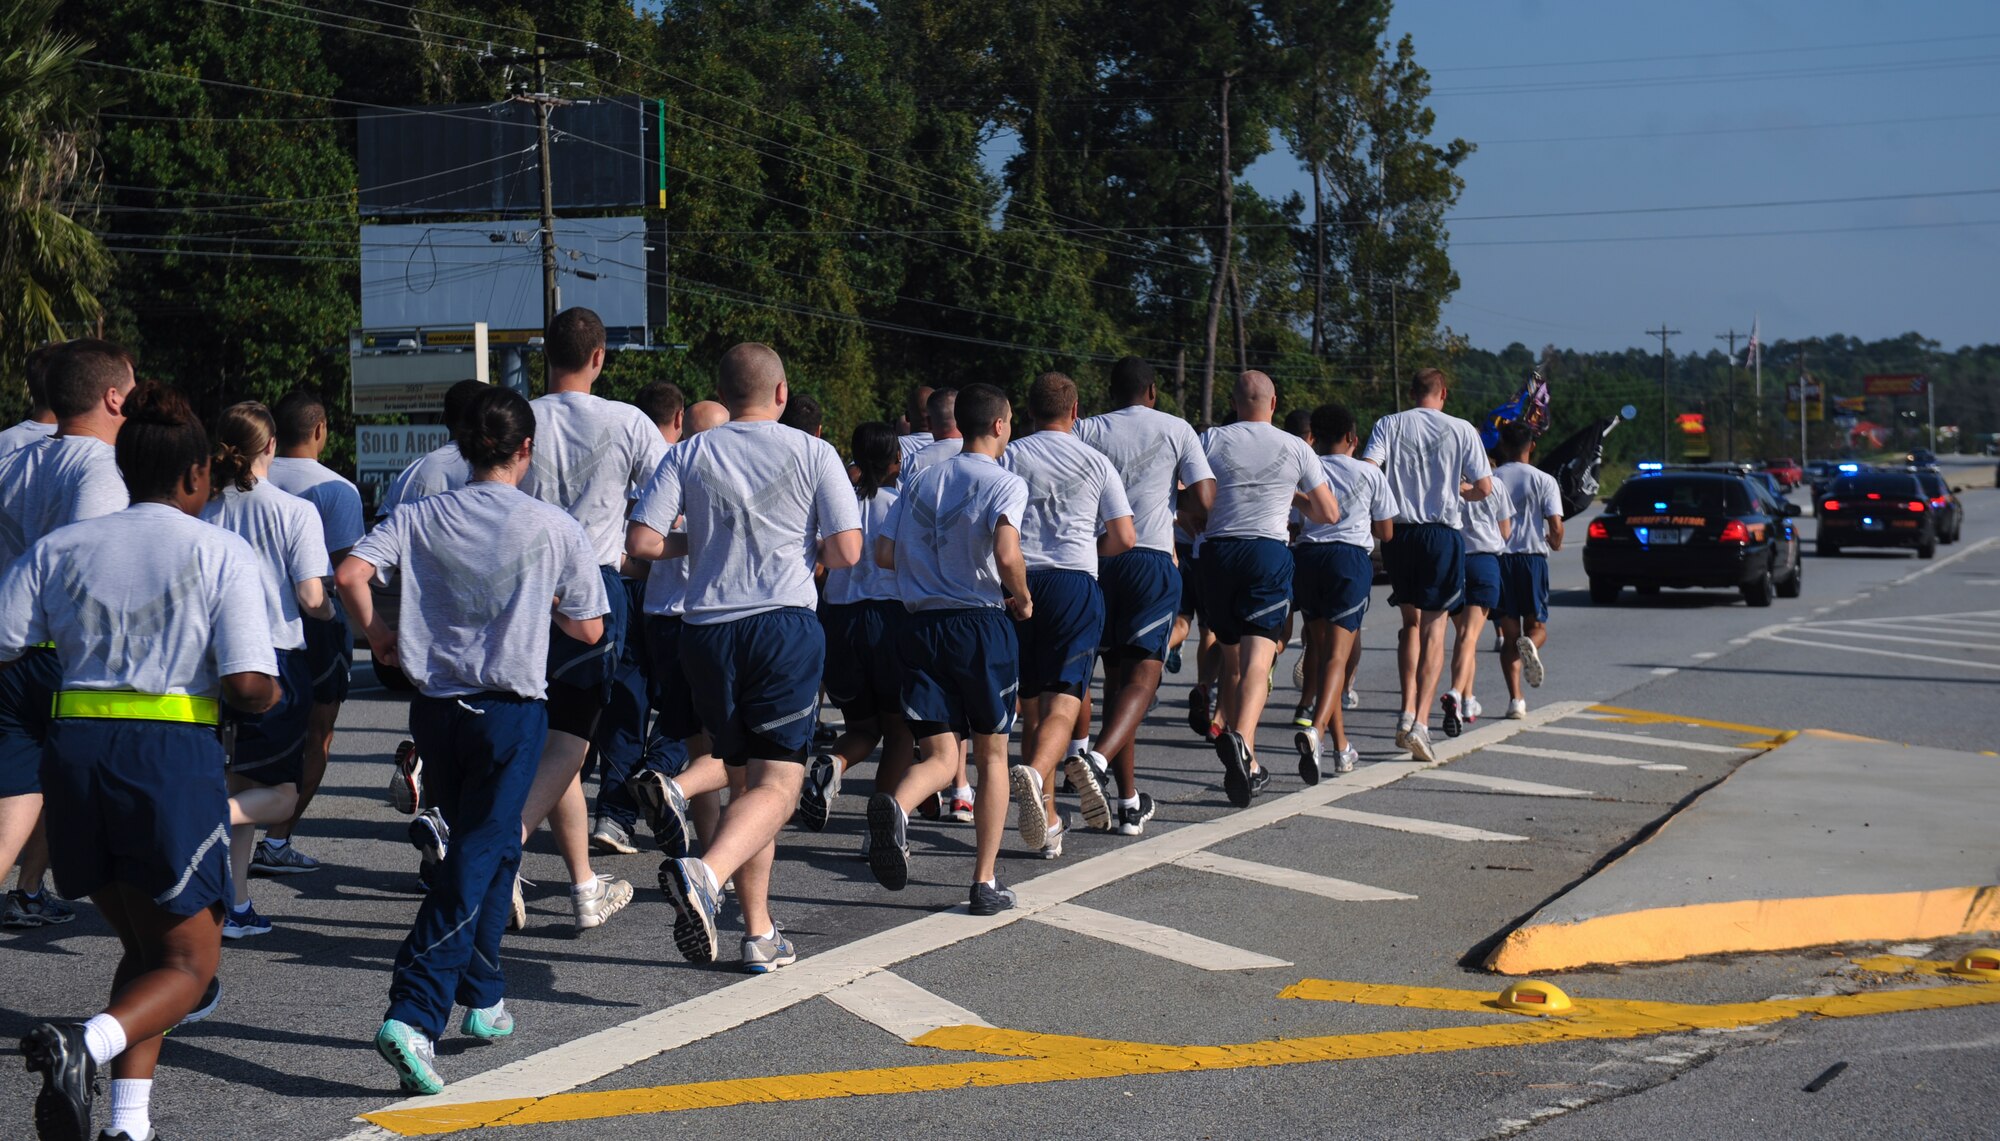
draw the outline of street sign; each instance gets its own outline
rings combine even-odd
[[[442,413],[445,393],[457,382],[468,379],[489,382],[487,328],[481,323],[463,331],[468,339],[464,345],[443,347],[421,344],[419,336],[398,334],[395,339],[357,331],[350,336],[352,410],[357,416]]]
[[[1926,394],[1927,378],[1921,374],[1876,374],[1863,377],[1864,391],[1867,396],[1910,396]]]
[[[1819,380],[1809,377],[1801,378],[1804,386],[1803,401],[1801,395],[1801,380],[1796,380],[1787,385],[1785,411],[1787,419],[1796,422],[1799,418],[1802,401],[1805,407],[1806,419],[1812,422],[1819,422],[1825,419],[1824,388]]]
[[[397,474],[418,458],[442,446],[449,440],[449,428],[443,424],[431,425],[357,425],[357,471],[362,474],[377,473]]]

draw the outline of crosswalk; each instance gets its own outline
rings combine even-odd
[[[1831,619],[1786,624],[1755,631],[1752,638],[1843,654],[1912,661],[1970,670],[1980,673],[2000,672],[2000,610],[1989,610],[1855,619]]]

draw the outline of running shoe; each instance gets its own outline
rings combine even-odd
[[[691,850],[693,831],[687,799],[676,782],[655,770],[646,769],[633,774],[627,781],[627,792],[645,816],[659,850],[672,859],[684,858]]]
[[[1464,700],[1463,720],[1469,725],[1477,722],[1483,713],[1483,708],[1475,696],[1468,694]]]
[[[1334,771],[1338,774],[1345,774],[1353,772],[1358,761],[1358,749],[1350,744],[1347,748],[1339,750],[1336,754],[1335,767]]]
[[[1441,699],[1443,729],[1448,738],[1457,738],[1463,730],[1463,722],[1461,718],[1461,701],[1455,694],[1447,693]]]
[[[239,939],[267,934],[274,930],[270,921],[257,913],[252,904],[239,911],[232,908],[226,912],[222,929],[222,936],[226,939]]]
[[[1295,660],[1295,664],[1292,673],[1292,680],[1294,688],[1303,689],[1306,681],[1306,661],[1305,656],[1302,652]]]
[[[1523,636],[1516,639],[1516,647],[1520,657],[1523,679],[1530,687],[1540,687],[1545,677],[1545,668],[1537,647],[1531,638]]]
[[[86,1047],[83,1024],[41,1024],[30,1030],[20,1044],[28,1071],[41,1074],[43,1085],[35,1100],[36,1133],[45,1141],[86,1141],[90,1134],[92,1105],[97,1068]]]
[[[37,896],[30,896],[22,890],[12,890],[6,893],[4,905],[0,905],[0,927],[13,928],[31,928],[68,923],[75,919],[75,910],[52,892],[45,890]]]
[[[487,1040],[503,1038],[511,1035],[515,1028],[515,1020],[505,1006],[504,999],[487,1008],[468,1009],[461,1023],[461,1031],[470,1036]]]
[[[1527,715],[1527,704],[1524,699],[1513,699],[1509,703],[1505,719],[1514,720],[1524,720]]]
[[[1068,830],[1067,822],[1062,813],[1058,812],[1049,826],[1044,838],[1044,842],[1039,852],[1040,857],[1045,860],[1059,859],[1063,852],[1063,842]]]
[[[1357,690],[1347,689],[1342,696],[1342,709],[1347,710],[1360,709],[1361,703]]]
[[[1224,768],[1224,787],[1229,802],[1237,808],[1248,807],[1252,797],[1249,750],[1241,735],[1232,729],[1223,731],[1215,742],[1216,753]]]
[[[201,998],[193,1009],[175,1024],[175,1029],[195,1024],[208,1018],[219,1006],[223,990],[219,975],[212,977]]]
[[[1105,790],[1111,781],[1103,756],[1093,750],[1069,756],[1064,762],[1064,769],[1076,791],[1081,812],[1086,826],[1096,831],[1108,831],[1113,825],[1112,805]]]
[[[975,916],[989,916],[1015,907],[1017,900],[1014,892],[996,880],[994,884],[976,883],[970,888],[969,913]]]
[[[919,804],[917,812],[918,816],[929,821],[936,821],[941,819],[945,813],[941,794],[934,793]]]
[[[1224,731],[1223,727],[1219,723],[1211,721],[1203,733],[1204,739],[1212,745],[1218,740]]]
[[[1182,666],[1182,658],[1180,649],[1176,647],[1169,650],[1165,659],[1165,671],[1172,674],[1178,674]]]
[[[864,838],[870,870],[881,885],[893,891],[901,890],[907,885],[909,873],[909,853],[907,836],[908,816],[894,797],[886,793],[876,793],[869,801],[867,812],[868,830]]]
[[[403,738],[395,748],[393,768],[389,784],[389,802],[396,811],[409,815],[417,813],[421,801],[423,761],[418,754],[413,740]]]
[[[1292,724],[1297,728],[1311,728],[1316,716],[1316,701],[1306,700],[1300,702],[1295,709]]]
[[[1249,790],[1252,799],[1266,791],[1273,779],[1269,770],[1261,767],[1251,772],[1249,780]]]
[[[1422,724],[1414,725],[1409,734],[1407,747],[1415,759],[1426,764],[1436,764],[1436,756],[1427,726]]]
[[[1299,759],[1298,769],[1301,780],[1308,786],[1318,785],[1321,775],[1321,734],[1314,728],[1308,727],[1296,732],[1294,740]]]
[[[576,926],[579,931],[590,930],[602,925],[632,902],[633,889],[628,881],[599,874],[589,884],[572,888],[570,896]]]
[[[800,823],[809,831],[820,832],[825,828],[830,816],[832,798],[838,794],[841,776],[839,762],[830,754],[822,753],[815,756],[808,767],[798,804],[797,815]]]
[[[403,1092],[424,1095],[440,1093],[446,1084],[435,1068],[434,1045],[422,1032],[399,1020],[389,1019],[382,1024],[374,1040],[376,1051],[396,1071]]]
[[[115,1132],[107,1128],[98,1134],[97,1141],[159,1141],[159,1136],[156,1131],[149,1129],[144,1137],[134,1137],[127,1132],[120,1130]]]
[[[972,788],[958,788],[953,791],[949,807],[949,817],[956,822],[969,824],[975,821],[975,794]]]
[[[300,851],[295,843],[288,842],[281,846],[274,846],[267,837],[259,840],[252,854],[250,872],[255,875],[272,876],[281,876],[311,873],[320,869],[320,862]]]
[[[699,859],[682,858],[664,860],[659,871],[660,885],[675,909],[674,935],[677,948],[689,962],[703,964],[715,962],[718,951],[716,926],[719,904],[706,867]]]
[[[756,974],[769,973],[779,968],[793,964],[797,959],[796,947],[780,931],[774,929],[772,935],[761,938],[745,937],[741,942],[742,969],[745,973]]]
[[[1414,720],[1407,723],[1399,722],[1393,741],[1396,748],[1407,751],[1410,746],[1410,738],[1414,728]]]
[[[636,854],[639,850],[631,841],[631,836],[625,827],[613,818],[600,817],[589,838],[591,849],[597,853],[628,855]]]
[[[508,930],[518,931],[526,929],[528,917],[524,889],[529,883],[517,873],[512,886]]]
[[[1198,685],[1190,689],[1188,701],[1188,723],[1192,732],[1201,737],[1209,738],[1212,719],[1212,706],[1207,687]]]
[[[1145,823],[1154,817],[1156,807],[1153,797],[1141,791],[1136,798],[1138,802],[1137,806],[1118,805],[1118,834],[1126,836],[1138,836],[1143,834]]]
[[[1015,765],[1010,768],[1010,791],[1017,809],[1017,830],[1025,845],[1032,851],[1039,851],[1046,837],[1049,823],[1043,798],[1044,785],[1040,774],[1029,766]]]
[[[821,751],[830,750],[843,734],[845,730],[844,724],[836,723],[818,722],[815,728],[812,741],[813,748]]]
[[[418,850],[426,867],[431,868],[442,864],[448,855],[450,838],[449,826],[439,809],[433,808],[424,811],[411,820],[407,830],[410,843]]]

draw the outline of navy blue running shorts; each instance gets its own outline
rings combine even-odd
[[[62,677],[56,652],[46,648],[30,648],[24,656],[0,672],[0,798],[27,795],[41,790],[40,770],[50,724],[54,692]]]
[[[325,620],[304,617],[307,653],[310,667],[311,698],[312,704],[335,705],[343,703],[348,697],[354,649],[354,638],[342,614],[337,611],[333,618]]]
[[[904,670],[903,709],[907,721],[943,724],[960,736],[1006,734],[1013,728],[1019,684],[1016,624],[1000,608],[978,607],[913,612],[905,620],[900,637]]]
[[[236,721],[234,750],[229,763],[229,772],[267,786],[298,782],[303,778],[305,745],[314,695],[308,650],[298,649],[277,652],[280,692],[278,703],[260,715],[243,715]]]
[[[1099,562],[1099,581],[1105,612],[1101,648],[1107,652],[1137,650],[1142,658],[1163,660],[1184,589],[1181,576],[1168,553],[1149,549],[1135,549]]]
[[[1384,547],[1384,561],[1391,587],[1389,604],[1399,606],[1410,606],[1425,612],[1447,612],[1459,607],[1465,585],[1465,560],[1462,534],[1455,529],[1438,523],[1406,525],[1398,523],[1393,537]]]
[[[1222,644],[1237,644],[1243,636],[1255,635],[1278,641],[1289,610],[1294,569],[1292,550],[1280,541],[1264,538],[1222,538],[1204,541],[1200,574],[1204,621]]]
[[[1199,599],[1198,564],[1192,546],[1176,545],[1176,552],[1181,583],[1178,614],[1191,618],[1197,614],[1199,609]]]
[[[733,766],[752,760],[803,762],[817,724],[819,689],[824,667],[825,637],[813,610],[787,607],[729,621],[704,625],[684,622],[681,632],[681,661],[696,712],[712,736],[715,754]]]
[[[1549,581],[1547,557],[1540,554],[1514,553],[1499,556],[1500,602],[1496,612],[1504,616],[1546,623],[1548,616]]]
[[[608,603],[603,634],[598,643],[587,645],[567,636],[558,628],[551,629],[546,680],[580,691],[599,693],[598,704],[608,703],[619,664],[621,648],[626,634],[628,595],[619,575],[611,568],[599,567]],[[558,720],[552,709],[551,720]]]
[[[848,723],[875,719],[885,712],[900,716],[902,675],[898,638],[905,611],[900,601],[867,600],[844,604],[822,604],[818,613],[827,640],[823,685],[829,699],[838,706]]]
[[[1034,611],[1027,621],[1017,623],[1020,694],[1024,699],[1050,691],[1081,695],[1089,684],[1105,620],[1105,601],[1096,580],[1087,572],[1072,570],[1031,570],[1027,576]]]
[[[692,693],[681,663],[681,647],[684,619],[678,615],[645,615],[645,642],[651,658],[650,688],[655,718],[655,733],[675,741],[684,741],[701,733],[704,726],[694,707]]]
[[[1467,553],[1464,558],[1464,590],[1459,605],[1452,608],[1454,614],[1467,606],[1478,606],[1490,612],[1499,608],[1501,597],[1501,556],[1490,553]]]
[[[1299,611],[1307,620],[1332,622],[1349,631],[1358,631],[1369,604],[1372,579],[1372,565],[1369,551],[1353,544],[1341,542],[1300,543],[1294,550],[1294,601]]]
[[[63,718],[52,721],[42,773],[50,860],[59,892],[67,898],[84,898],[115,882],[136,889],[170,914],[186,916],[232,900],[229,870],[229,806],[222,748],[214,727],[138,720]]]

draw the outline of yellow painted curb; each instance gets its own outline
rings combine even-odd
[[[1484,966],[1499,973],[1517,975],[1603,964],[1674,961],[1708,954],[1795,949],[1843,942],[1932,940],[2000,929],[2000,886],[1986,885],[1897,893],[1726,902],[1651,909],[1604,916],[1575,923],[1525,926],[1512,932],[1488,958]]]

